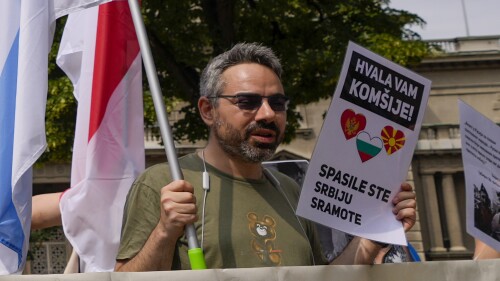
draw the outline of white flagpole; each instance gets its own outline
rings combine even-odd
[[[464,19],[466,31],[466,36],[468,37],[470,36],[469,29],[468,21],[467,16],[466,8],[465,4],[465,0],[461,0],[462,7]]]
[[[137,0],[128,0],[140,48],[143,61],[153,100],[158,122],[165,147],[165,150],[173,180],[178,180],[183,179],[183,175],[178,163],[177,155],[164,104],[163,103],[161,90],[158,79],[156,69],[148,41],[148,39],[139,5]],[[185,234],[188,241],[188,245],[189,249],[188,253],[192,269],[206,269],[204,257],[197,238],[195,227],[191,224],[185,226]]]

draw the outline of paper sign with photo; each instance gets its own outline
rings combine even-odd
[[[459,100],[460,122],[460,129],[462,149],[462,155],[466,185],[466,216],[467,232],[490,246],[500,252],[500,127],[465,103]]]
[[[430,90],[431,82],[419,75],[361,47],[350,41],[347,51],[339,81],[306,174],[297,210],[298,215],[330,227],[355,235],[382,242],[402,245],[406,245],[406,239],[402,225],[392,212],[393,205],[391,201],[400,189],[401,183],[405,181],[411,160],[417,141]]]

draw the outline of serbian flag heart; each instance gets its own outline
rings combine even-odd
[[[381,139],[377,137],[375,137],[371,138],[371,137],[367,132],[363,131],[358,134],[356,140],[357,150],[362,162],[369,160],[377,155],[382,149],[383,144]]]
[[[403,132],[394,128],[391,126],[386,126],[382,129],[381,133],[381,137],[383,141],[384,145],[384,147],[388,155],[390,155],[403,147],[405,142],[405,136]]]
[[[341,118],[341,126],[344,134],[346,138],[346,140],[348,140],[355,136],[366,127],[366,119],[364,115],[360,114],[356,114],[353,110],[349,109],[347,109],[342,113]]]

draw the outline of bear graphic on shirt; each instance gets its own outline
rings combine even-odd
[[[275,228],[276,224],[275,220],[271,216],[265,215],[260,221],[257,214],[251,212],[247,214],[248,222],[249,220],[248,226],[250,231],[253,237],[251,241],[251,247],[263,263],[268,266],[275,266],[280,264],[281,260],[281,250],[275,249],[274,241],[276,238],[276,232]]]

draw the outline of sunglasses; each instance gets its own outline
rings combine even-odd
[[[231,102],[236,105],[239,109],[244,110],[251,110],[251,111],[259,109],[262,105],[263,99],[267,99],[270,106],[273,111],[279,112],[286,111],[288,107],[289,102],[289,98],[282,94],[276,94],[269,96],[263,96],[258,94],[250,93],[243,93],[245,94],[229,95],[219,95],[215,97],[208,97],[213,99],[220,98],[232,99]]]

